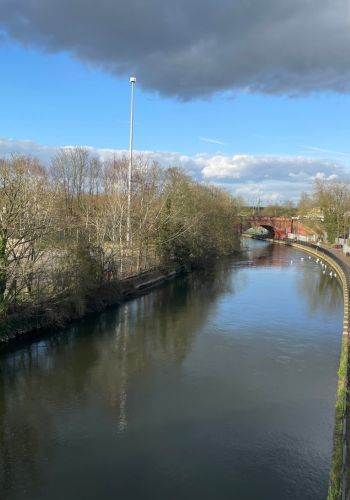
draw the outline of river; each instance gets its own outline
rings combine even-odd
[[[343,304],[341,286],[312,259],[293,248],[244,239],[244,254],[238,257],[221,261],[211,270],[194,273],[169,282],[138,298],[76,323],[53,335],[0,352],[0,497],[4,500],[74,500],[78,499],[159,500],[283,500],[326,499],[330,465],[339,358],[341,345]]]

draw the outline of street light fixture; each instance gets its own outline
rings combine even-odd
[[[130,228],[130,222],[131,200],[131,193],[132,175],[132,171],[133,135],[133,124],[134,102],[134,86],[136,82],[136,76],[131,76],[129,81],[131,85],[131,97],[130,120],[130,134],[129,155],[129,159],[128,182],[128,189],[127,212],[127,230],[126,237],[127,245],[129,246],[131,241]]]

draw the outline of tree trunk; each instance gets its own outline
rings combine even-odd
[[[3,307],[5,296],[7,281],[7,274],[8,262],[6,253],[7,239],[6,237],[0,237],[0,312],[3,312]]]

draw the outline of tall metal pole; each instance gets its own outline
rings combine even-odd
[[[131,227],[130,223],[131,201],[131,196],[132,174],[132,156],[133,150],[132,152],[133,144],[133,124],[134,102],[134,84],[136,83],[136,79],[133,75],[131,78],[130,76],[131,90],[131,98],[130,121],[130,134],[129,155],[129,159],[128,182],[128,189],[127,212],[127,230],[126,237],[127,245],[130,246],[131,240]]]

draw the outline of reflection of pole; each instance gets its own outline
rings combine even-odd
[[[129,306],[125,304],[123,314],[124,312],[123,324],[122,333],[123,331],[122,348],[121,373],[120,384],[119,410],[118,427],[118,432],[122,433],[126,430],[127,426],[127,416],[126,412],[127,396],[127,348],[129,332]]]
[[[134,101],[134,85],[136,82],[136,77],[130,77],[131,89],[131,97],[130,120],[130,134],[129,155],[129,159],[128,182],[128,189],[127,212],[127,228],[126,239],[128,247],[131,241],[130,228],[130,221],[131,199],[131,194],[132,172],[132,165],[133,131],[133,123]]]

